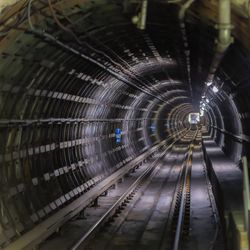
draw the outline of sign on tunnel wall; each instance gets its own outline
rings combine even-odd
[[[120,128],[116,128],[115,131],[115,139],[117,143],[120,143],[122,140],[122,134],[121,136],[122,130]]]

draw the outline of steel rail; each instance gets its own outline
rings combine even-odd
[[[191,158],[192,154],[192,150],[190,148],[190,151],[189,151],[185,166],[185,170],[184,177],[182,180],[183,181],[183,185],[181,197],[181,201],[178,218],[177,227],[173,246],[173,250],[178,250],[181,236],[181,234],[183,226],[183,222],[185,209],[186,199],[186,189],[188,174],[189,170],[189,166],[187,165],[189,162]]]
[[[167,153],[169,149],[171,149],[176,142],[180,140],[178,139],[177,139],[167,147],[155,161],[138,177],[135,181],[126,191],[108,210],[88,231],[88,232],[81,237],[74,246],[71,247],[70,250],[75,250],[79,249],[84,242],[93,235],[108,218],[110,218],[115,211],[126,199],[136,188],[147,176],[155,167],[162,157]]]
[[[188,174],[191,164],[190,162],[192,158],[193,148],[193,142],[196,137],[197,137],[198,129],[195,134],[189,147],[190,147],[189,150],[187,157],[187,159],[183,167],[184,172],[185,170],[184,177],[185,178],[181,178],[182,186],[183,186],[181,196],[181,202],[178,215],[178,218],[176,231],[173,246],[173,250],[177,250],[179,249],[180,241],[183,225],[184,215],[186,202],[186,198],[187,194],[186,193],[186,189]]]
[[[177,210],[178,212],[177,206],[179,207],[178,197],[180,192],[180,187],[183,186],[183,190],[186,187],[182,185],[183,183],[183,174],[186,169],[186,166],[190,158],[190,146],[191,144],[194,140],[196,138],[197,132],[196,132],[192,139],[189,140],[190,144],[188,149],[184,157],[183,163],[182,163],[180,171],[177,178],[175,187],[173,193],[173,198],[171,202],[170,209],[168,213],[168,216],[166,220],[166,223],[161,243],[160,250],[173,249],[173,242],[175,241],[176,233],[172,235],[173,232],[172,228],[173,224],[173,219],[175,215],[175,211]],[[180,216],[177,215],[177,221]],[[172,236],[171,239],[169,235],[170,233]],[[182,225],[181,223],[181,227],[182,229]],[[176,242],[180,242],[178,241],[176,240]],[[183,196],[180,197],[183,198]]]
[[[79,213],[87,206],[113,185],[127,173],[131,169],[144,160],[153,153],[166,143],[165,139],[164,141],[153,147],[148,151],[144,153],[131,162],[127,164],[121,169],[120,169],[102,181],[97,184],[87,192],[74,201],[51,216],[46,220],[37,225],[37,226],[23,235],[15,241],[9,244],[4,250],[30,249],[34,249],[39,244],[43,241],[65,223]]]

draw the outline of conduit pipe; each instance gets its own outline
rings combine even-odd
[[[218,25],[217,23],[216,27],[218,30],[218,39],[216,40],[217,46],[216,44],[215,54],[212,61],[207,79],[207,82],[213,82],[215,73],[226,51],[230,45],[233,41],[233,39],[231,36],[231,31],[232,27],[231,22],[231,4],[230,0],[219,0],[218,11]]]
[[[145,30],[146,26],[147,11],[148,1],[149,0],[143,0],[142,5],[140,16],[138,24],[138,28],[142,30]]]
[[[146,26],[147,11],[148,5],[148,0],[143,0],[142,3],[142,5],[140,13],[132,18],[132,23],[134,23],[138,29],[143,30],[145,30]]]
[[[192,4],[195,0],[188,0],[182,5],[181,6],[179,13],[179,17],[180,21],[183,21],[185,17],[185,14],[187,10]]]

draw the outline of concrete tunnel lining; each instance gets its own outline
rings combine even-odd
[[[20,1],[11,8],[5,9],[2,13],[4,17],[0,40],[1,65],[0,63],[1,94],[0,109],[1,116],[0,152],[1,172],[0,176],[1,208],[3,212],[0,219],[3,230],[3,245],[18,238],[84,193],[79,187],[90,180],[99,177],[103,179],[132,160],[164,140],[169,136],[187,127],[186,120],[188,113],[197,111],[202,90],[213,54],[213,49],[216,32],[205,17],[207,13],[194,16],[196,4],[187,15],[186,25],[189,48],[185,50],[178,18],[178,7],[157,1],[150,2],[146,31],[140,31],[130,21],[135,12],[136,2],[124,9],[122,1],[78,1],[60,1],[52,4],[60,21],[66,28],[74,31],[83,43],[79,44],[70,33],[59,27],[53,17],[46,1],[32,1],[31,20],[36,30],[43,30],[57,38],[57,40],[92,59],[103,67],[91,62],[47,39],[32,32],[27,19],[27,1]],[[208,95],[213,99],[205,117],[214,140],[221,143],[224,152],[238,163],[243,154],[249,155],[249,104],[249,54],[245,40],[241,41],[242,26],[234,28],[235,43],[231,46],[216,74],[215,78],[220,87],[220,93],[215,96],[212,92]],[[115,143],[115,128],[122,128],[122,143]],[[187,65],[187,58],[189,58],[192,93],[190,93]],[[21,23],[14,25],[16,13],[21,13]],[[156,125],[156,132],[149,128],[152,124]],[[190,58],[185,52],[190,51]],[[234,156],[235,147],[238,151]],[[203,8],[201,3],[198,8]]]

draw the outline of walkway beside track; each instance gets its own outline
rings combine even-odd
[[[249,250],[248,245],[247,238],[247,234],[244,229],[243,198],[243,177],[242,172],[236,164],[226,156],[217,144],[209,137],[203,136],[203,143],[205,147],[206,160],[208,165],[208,169],[214,192],[219,211],[221,216],[224,229],[226,230],[227,240],[227,249],[232,249]]]

